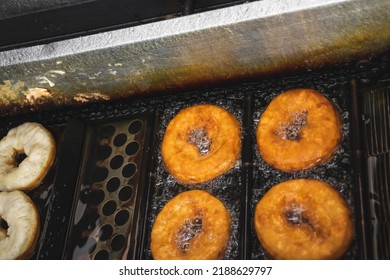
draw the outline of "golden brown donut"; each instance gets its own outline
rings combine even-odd
[[[28,190],[37,186],[44,178],[52,165],[54,161],[56,150],[55,142],[50,132],[40,124],[28,122],[11,129],[8,133],[0,142],[0,191],[23,190]],[[18,155],[24,155],[27,157],[19,164],[17,160]]]
[[[22,191],[15,190],[10,192],[0,192],[0,219],[7,221],[8,229],[0,229],[0,259],[23,259],[28,258],[33,254],[40,230],[40,222],[39,213],[32,200]]]
[[[273,259],[337,259],[343,256],[348,249],[353,238],[353,224],[351,211],[339,193],[331,186],[323,182],[306,179],[297,179],[281,183],[273,187],[265,194],[256,207],[254,220],[256,232],[261,245],[267,255]]]
[[[325,97],[317,91],[309,89],[294,89],[282,93],[272,100],[262,115],[257,128],[257,142],[261,157],[269,164],[278,169],[289,172],[307,169],[329,160],[341,141],[341,122],[339,114],[334,105]]]
[[[176,196],[166,204],[158,215],[153,225],[151,236],[151,251],[154,259],[182,259],[186,260],[195,259],[209,260],[222,258],[229,240],[230,230],[230,216],[226,208],[221,201],[206,191],[200,190],[192,190],[183,192]]]
[[[162,158],[167,169],[177,181],[187,184],[193,184],[208,181],[224,173],[233,167],[236,163],[239,157],[241,145],[241,137],[239,124],[236,118],[226,110],[218,106],[212,105],[197,105],[182,110],[171,120],[166,129],[162,144]]]

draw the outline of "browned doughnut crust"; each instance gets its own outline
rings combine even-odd
[[[344,255],[348,249],[353,238],[353,223],[351,211],[339,193],[331,186],[323,182],[306,179],[297,179],[284,182],[273,187],[265,194],[256,207],[255,212],[255,229],[261,245],[269,257],[273,259],[338,259]]]
[[[35,187],[41,182],[48,172],[53,164],[56,152],[56,145],[54,139],[49,131],[40,124],[36,123],[26,122],[10,130],[6,136],[0,142],[0,191],[23,190],[29,190]],[[26,158],[18,165],[16,158],[18,154],[25,154]]]
[[[197,105],[182,110],[172,119],[166,129],[162,144],[162,157],[165,165],[168,170],[177,181],[187,184],[193,184],[208,181],[224,173],[233,167],[236,163],[239,157],[241,145],[241,137],[239,124],[236,118],[226,110],[218,106],[212,105]],[[210,146],[204,147],[204,152],[197,142],[208,142]],[[191,140],[191,134],[199,134],[194,136],[195,140]]]
[[[210,259],[218,259],[222,258],[229,240],[230,230],[230,216],[226,208],[221,201],[207,192],[202,190],[192,190],[183,192],[176,196],[166,204],[158,215],[153,225],[151,236],[151,251],[154,259],[201,259],[205,260]]]
[[[339,114],[334,105],[325,97],[317,91],[309,89],[295,89],[284,92],[273,99],[264,112],[261,117],[257,129],[257,142],[261,157],[269,164],[278,169],[289,172],[306,169],[325,162],[330,159],[340,142],[341,138],[341,122]]]
[[[40,222],[39,213],[33,201],[22,191],[15,190],[10,192],[0,192],[0,218],[6,221],[8,225],[8,230],[0,229],[0,259],[26,259],[31,256],[35,248],[40,232]]]

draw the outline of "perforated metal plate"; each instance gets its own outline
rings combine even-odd
[[[72,225],[70,241],[68,248],[67,258],[76,259],[116,259],[127,258],[127,253],[130,249],[130,241],[136,226],[134,222],[136,217],[135,212],[137,197],[140,188],[139,183],[147,122],[145,117],[137,117],[120,121],[93,124],[87,128],[85,146],[85,152],[79,180],[79,187],[77,204]]]

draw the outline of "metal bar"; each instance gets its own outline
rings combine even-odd
[[[368,192],[364,185],[365,179],[363,173],[363,168],[362,164],[363,158],[363,153],[361,124],[361,115],[360,102],[357,82],[354,79],[351,83],[351,119],[351,139],[353,139],[352,146],[352,151],[354,174],[354,183],[356,190],[355,202],[357,211],[355,210],[357,234],[362,237],[359,240],[359,248],[361,252],[361,259],[373,258],[369,255],[372,251],[368,247],[371,243],[371,241],[367,241],[369,237],[369,225],[371,217],[368,212],[369,206],[367,202]]]
[[[263,77],[282,72],[316,68],[341,64],[365,56],[371,56],[382,53],[390,48],[390,1],[374,0],[369,3],[364,0],[279,1],[263,0],[159,22],[68,40],[26,48],[0,52],[0,115],[8,115],[25,110],[35,110],[44,105],[50,104],[54,106],[98,100],[115,99],[154,92],[161,92],[199,84],[221,82],[250,77]],[[46,90],[43,96],[36,93],[36,88]]]

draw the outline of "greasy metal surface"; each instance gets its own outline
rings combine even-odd
[[[220,189],[206,187],[230,206],[235,221],[232,241],[239,241],[231,243],[231,255],[226,257],[249,259],[265,257],[253,232],[251,211],[244,213],[247,208],[252,208],[264,192],[272,185],[295,176],[301,177],[307,175],[333,182],[346,198],[351,208],[355,207],[355,214],[363,210],[359,202],[360,199],[367,200],[372,199],[368,196],[350,198],[352,192],[358,197],[362,192],[361,187],[366,185],[350,184],[351,176],[355,177],[354,170],[349,173],[346,168],[354,166],[354,157],[349,153],[351,149],[350,144],[359,138],[350,133],[336,154],[336,158],[329,168],[321,166],[313,173],[285,174],[266,166],[258,156],[254,135],[256,124],[261,113],[268,102],[280,91],[294,87],[311,87],[319,89],[332,99],[341,109],[345,127],[344,132],[348,132],[348,122],[354,119],[347,109],[351,102],[346,89],[351,79],[355,79],[358,83],[374,87],[380,81],[389,82],[390,56],[390,52],[377,60],[363,61],[356,65],[335,69],[307,72],[300,75],[288,75],[267,80],[217,87],[210,87],[194,90],[182,90],[179,95],[174,93],[167,95],[135,99],[129,98],[124,100],[68,107],[63,110],[45,110],[38,113],[24,114],[0,118],[0,134],[5,135],[9,128],[26,121],[37,121],[50,128],[63,128],[71,118],[90,122],[115,122],[119,120],[132,119],[139,114],[146,115],[153,114],[157,107],[160,114],[152,120],[157,122],[148,130],[156,139],[143,145],[145,151],[151,151],[143,159],[147,158],[145,167],[141,168],[144,173],[141,177],[150,178],[152,182],[145,178],[145,189],[151,188],[151,195],[144,198],[153,198],[155,194],[164,199],[169,199],[175,193],[184,190],[188,187],[176,183],[167,173],[162,164],[159,145],[167,123],[180,108],[199,103],[215,103],[230,109],[239,119],[243,127],[243,154],[238,166],[220,178]],[[73,204],[64,198],[64,193],[69,193],[72,198],[74,192],[69,192],[69,188],[47,187],[39,188],[37,193],[31,193],[33,197],[38,198],[39,203],[47,208],[51,221],[62,222],[63,213],[58,212],[58,208],[70,208]],[[145,204],[141,204],[138,223],[140,229],[144,228],[141,224],[145,222],[145,230],[139,231],[136,239],[141,239],[144,232],[147,240],[137,244],[143,244],[142,251],[146,253],[145,258],[150,258],[149,237],[151,225],[158,211],[167,200],[145,200]],[[58,228],[48,234],[43,234],[40,241],[48,245],[37,258],[54,258],[52,252],[46,256],[47,249],[58,248]],[[55,169],[62,170],[62,176],[69,180],[69,167],[79,168],[79,160],[65,161],[69,164]],[[365,254],[360,253],[360,246],[357,241],[345,258],[366,258]],[[357,228],[370,223],[370,219],[366,220],[358,214],[355,218]],[[73,149],[77,146],[66,140],[56,143],[63,148],[65,144]],[[77,138],[84,139],[84,133],[71,133]],[[356,231],[356,241],[366,237]],[[244,109],[251,104],[254,109],[250,110]],[[47,200],[50,196],[57,198],[53,204],[53,199]],[[380,168],[388,168],[388,165],[381,165]],[[150,154],[156,154],[152,161]],[[91,224],[86,223],[82,225],[87,227]],[[157,124],[161,118],[161,127]],[[59,162],[64,162],[62,155]]]
[[[362,0],[280,1],[263,0],[190,16],[90,36],[22,49],[0,52],[0,115],[8,115],[29,110],[37,110],[41,107],[51,105],[55,106],[88,102],[92,100],[104,100],[163,91],[211,82],[218,82],[249,77],[259,77],[285,71],[314,68],[345,63],[358,58],[372,56],[385,51],[390,47],[390,2],[383,0],[366,1]]]

